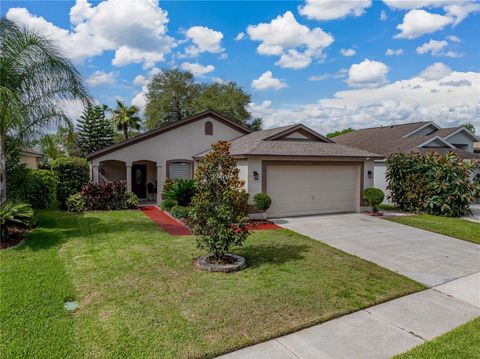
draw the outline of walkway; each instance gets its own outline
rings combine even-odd
[[[139,209],[146,215],[154,222],[171,235],[174,236],[191,235],[190,229],[184,224],[180,221],[174,218],[162,211],[156,206],[143,206]]]

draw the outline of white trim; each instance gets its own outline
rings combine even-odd
[[[436,140],[439,140],[450,148],[455,149],[457,148],[455,147],[445,140],[439,136],[436,136],[428,140],[423,143],[418,145],[417,148],[421,148]]]
[[[464,131],[473,138],[476,142],[480,142],[480,138],[478,137],[466,128],[462,126],[458,129],[452,133],[442,138],[445,140],[446,140],[451,137],[463,131]]]
[[[441,127],[432,121],[430,121],[414,130],[409,133],[406,134],[401,137],[406,138],[407,138],[411,136],[417,132],[427,127],[432,125],[437,128],[437,130],[441,129]]]

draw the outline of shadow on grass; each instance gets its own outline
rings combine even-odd
[[[240,248],[234,251],[236,253],[246,258],[249,268],[255,268],[267,264],[281,264],[301,260],[304,258],[304,253],[308,252],[309,247],[305,245],[289,244],[281,244],[277,245],[267,244],[255,244]]]

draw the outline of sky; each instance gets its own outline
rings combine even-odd
[[[348,127],[360,128],[416,121],[434,121],[443,126],[456,126],[463,123],[472,123],[480,130],[480,1],[409,0],[305,1],[300,2],[280,1],[203,1],[107,0],[100,2],[83,0],[71,1],[14,1],[2,0],[0,14],[20,25],[34,29],[54,41],[81,73],[90,92],[97,101],[114,107],[116,98],[144,109],[146,85],[151,77],[163,68],[177,67],[193,72],[197,82],[235,81],[253,97],[249,108],[252,115],[262,117],[266,128],[301,122],[323,133]],[[82,107],[76,103],[69,103],[65,109],[73,121],[77,119]]]

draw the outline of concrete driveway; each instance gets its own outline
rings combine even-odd
[[[361,214],[339,214],[330,215],[276,219],[274,222],[284,227],[326,243],[341,250],[365,259],[411,278],[430,287],[451,281],[480,271],[480,246],[466,241],[456,239],[431,232],[399,224]]]

